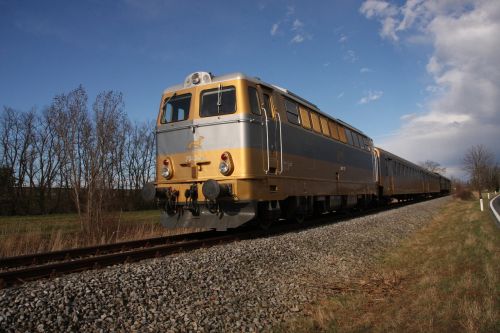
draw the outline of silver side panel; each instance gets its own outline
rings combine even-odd
[[[205,150],[224,149],[250,147],[258,148],[262,147],[260,127],[262,126],[260,120],[256,118],[226,115],[219,117],[208,117],[204,119],[194,121],[186,121],[171,125],[162,125],[157,130],[157,154],[163,155],[175,154],[195,150]]]

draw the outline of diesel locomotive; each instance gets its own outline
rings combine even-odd
[[[162,210],[161,223],[167,228],[188,227],[212,228],[219,230],[234,228],[253,220],[266,227],[281,217],[301,222],[309,215],[397,199],[448,193],[450,189],[450,181],[442,176],[428,171],[393,154],[373,146],[373,141],[366,134],[350,125],[323,112],[314,104],[283,88],[240,73],[216,76],[208,72],[196,72],[187,76],[183,83],[166,89],[163,93],[157,120],[156,137],[157,148],[155,189],[154,194]]]

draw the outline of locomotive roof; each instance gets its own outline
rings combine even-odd
[[[209,82],[204,84],[212,83],[221,83],[227,81],[240,79],[249,81],[253,83],[262,85],[274,90],[278,90],[285,96],[310,108],[324,116],[332,119],[340,123],[345,127],[364,135],[368,137],[364,132],[339,119],[329,115],[322,111],[314,104],[294,93],[282,87],[264,82],[258,77],[252,77],[240,72],[236,72],[218,76],[216,76],[208,72],[195,72],[187,76],[187,81],[194,73],[207,74],[211,77]],[[186,83],[182,83],[166,88],[163,93],[165,94],[187,88]],[[202,82],[198,85],[200,86],[204,85]]]

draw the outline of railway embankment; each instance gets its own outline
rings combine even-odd
[[[385,252],[412,234],[429,225],[451,199],[446,197],[329,225],[277,236],[228,244],[131,264],[118,265],[104,269],[84,272],[53,279],[32,282],[16,287],[0,290],[0,331],[149,331],[181,332],[188,331],[218,332],[223,331],[265,331],[313,313],[318,300],[334,298],[347,282],[369,273]]]

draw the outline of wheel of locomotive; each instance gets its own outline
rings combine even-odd
[[[259,218],[258,225],[260,229],[268,231],[272,225],[273,225],[275,221],[272,219],[267,217],[267,216],[263,216]]]
[[[286,213],[286,218],[289,222],[299,224],[304,224],[306,220],[307,214],[307,203],[305,198],[295,197],[289,197],[285,202],[284,209]]]
[[[300,224],[300,225],[305,224],[306,220],[306,215],[305,211],[301,209],[297,209],[294,213],[291,219],[293,223]]]
[[[269,202],[259,202],[258,209],[258,226],[263,230],[269,230],[274,223],[278,221],[280,214],[279,210],[279,206],[275,203]]]

